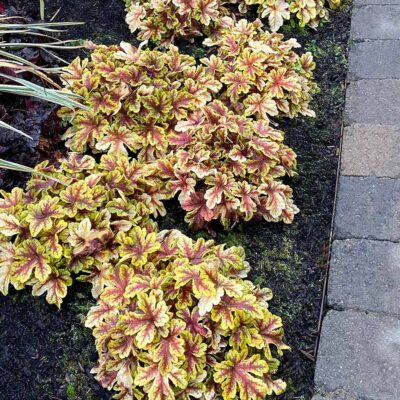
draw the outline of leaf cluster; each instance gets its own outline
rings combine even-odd
[[[88,110],[75,110],[75,117],[68,108],[61,109],[60,114],[70,126],[64,135],[67,147],[76,152],[92,151],[102,153],[132,155],[142,163],[158,164],[155,185],[158,189],[165,188],[167,197],[172,198],[177,194],[182,207],[187,213],[186,219],[196,230],[217,219],[227,228],[242,220],[249,220],[255,216],[271,221],[291,222],[298,210],[292,201],[292,190],[280,180],[285,176],[294,176],[296,169],[296,154],[283,143],[284,134],[272,125],[269,118],[285,116],[293,117],[299,113],[313,115],[308,103],[316,89],[312,79],[315,66],[310,52],[300,56],[292,50],[299,45],[295,40],[284,41],[282,35],[263,32],[260,22],[248,23],[244,20],[235,24],[230,19],[230,25],[221,32],[220,39],[207,43],[218,47],[217,54],[201,60],[201,64],[197,64],[194,58],[179,53],[173,45],[165,52],[135,48],[126,43],[113,47],[97,46],[90,59],[76,59],[66,70],[65,78],[68,89],[83,97]]]
[[[2,199],[0,203],[0,291],[6,295],[11,283],[17,290],[30,285],[34,296],[46,293],[47,301],[59,307],[67,292],[67,287],[72,284],[72,276],[77,275],[79,280],[87,281],[93,284],[92,295],[97,297],[104,288],[104,283],[118,260],[115,253],[116,237],[119,232],[131,232],[139,224],[143,226],[156,224],[149,217],[166,213],[161,201],[166,195],[153,186],[153,170],[150,164],[143,165],[122,155],[103,155],[100,163],[96,163],[93,157],[72,153],[57,166],[43,162],[34,169],[46,175],[31,178],[25,191],[16,187],[9,193],[2,191]]]
[[[86,320],[86,326],[92,328],[100,358],[98,365],[92,372],[96,373],[98,381],[106,388],[116,390],[118,399],[146,398],[150,400],[199,398],[203,396],[210,399],[264,399],[266,395],[281,394],[285,388],[285,382],[272,378],[280,364],[275,355],[281,355],[283,350],[288,348],[282,341],[283,332],[281,319],[268,311],[268,302],[271,298],[271,291],[258,288],[244,278],[249,270],[242,248],[236,247],[227,248],[202,239],[194,241],[177,231],[148,232],[144,229],[137,228],[141,239],[140,245],[133,247],[130,233],[121,232],[118,236],[120,262],[101,295],[98,304],[90,310]]]
[[[151,40],[158,43],[167,44],[173,42],[177,38],[191,39],[197,36],[212,36],[218,34],[219,29],[224,26],[227,17],[233,18],[237,15],[245,16],[250,6],[257,6],[257,13],[260,18],[267,18],[269,29],[274,32],[279,30],[286,20],[293,20],[302,27],[309,27],[315,29],[323,22],[329,20],[329,9],[337,9],[340,5],[340,0],[189,0],[125,0],[127,13],[126,20],[132,33],[138,30],[138,39],[143,40]]]

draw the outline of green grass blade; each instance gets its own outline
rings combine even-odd
[[[13,131],[19,134],[32,140],[34,139],[29,135],[18,129],[2,121],[0,121],[0,127],[6,129]]]
[[[24,172],[39,175],[57,182],[63,185],[68,186],[68,183],[65,182],[56,178],[50,176],[44,173],[35,170],[29,167],[16,163],[1,159],[0,160],[0,168],[22,172]]]

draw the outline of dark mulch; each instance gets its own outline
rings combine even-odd
[[[288,391],[281,399],[310,399],[312,394],[314,366],[312,359],[315,347],[325,267],[327,260],[336,177],[337,159],[344,101],[347,52],[350,12],[348,6],[332,16],[332,21],[315,32],[287,29],[286,34],[298,38],[305,49],[314,52],[318,67],[316,78],[321,90],[314,102],[317,118],[281,122],[281,128],[287,133],[286,142],[297,151],[299,164],[299,177],[292,180],[296,201],[301,211],[292,225],[270,224],[263,222],[254,222],[241,225],[232,232],[217,234],[216,241],[245,246],[247,257],[253,267],[252,280],[272,288],[275,295],[270,307],[284,319],[286,340],[293,350],[285,355],[280,374],[288,383]],[[0,296],[0,399],[5,400],[78,400],[110,399],[110,394],[100,389],[89,373],[96,357],[90,333],[81,327],[80,320],[89,307],[90,297],[82,285],[70,292],[61,312],[46,304],[43,298],[34,299],[26,292],[14,293],[6,298]],[[104,43],[116,43],[133,39],[125,25],[123,0],[53,0],[46,2],[46,15],[51,16],[61,7],[57,20],[84,20],[88,24],[68,30],[68,37],[89,39]],[[45,117],[45,110],[40,111],[15,101],[8,102],[4,110],[12,121],[24,121],[25,127],[35,131],[36,143],[29,147],[24,140],[0,135],[0,157],[34,164],[40,158],[52,156],[52,143],[49,137],[38,147],[39,136],[52,131],[56,136],[59,129],[54,119]],[[13,0],[8,3],[31,16],[38,17],[38,0]],[[162,222],[164,226],[174,226],[186,230],[181,213],[172,203],[170,216]],[[8,174],[0,183],[2,187],[7,189],[16,184],[23,185],[20,175]],[[184,45],[184,50],[196,55],[203,53],[201,48]],[[23,109],[23,118],[17,117],[18,108]]]

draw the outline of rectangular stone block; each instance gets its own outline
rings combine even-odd
[[[353,43],[351,46],[349,57],[349,79],[353,80],[364,79],[383,79],[400,78],[400,40],[373,40],[373,41]]]
[[[337,240],[333,242],[328,285],[328,304],[334,308],[354,308],[361,310],[394,314],[400,315],[400,303],[399,299],[400,283],[400,244],[382,241],[349,239],[347,240]]]
[[[396,242],[400,241],[400,180],[387,178],[359,177],[342,176],[339,181],[339,185],[337,198],[335,222],[335,239],[342,239],[352,238],[386,240]]]
[[[351,36],[352,40],[359,41],[370,39],[400,39],[400,5],[368,5],[363,7],[357,7],[353,9],[351,29]]]
[[[345,113],[345,124],[349,125],[353,123],[376,124],[380,124],[393,125],[400,124],[400,80],[387,79],[389,80],[362,80],[350,83],[347,89]]]
[[[369,5],[400,5],[400,0],[354,0],[353,3],[353,5],[357,7]]]
[[[390,125],[364,124],[352,124],[344,129],[341,160],[341,175],[366,176],[387,177],[400,178],[400,126]]]
[[[343,389],[356,397],[366,400],[399,400],[400,388],[400,320],[394,317],[380,316],[354,311],[329,311],[323,322],[315,378],[316,386],[329,392],[338,389]]]
[[[339,390],[334,392],[323,394],[318,394],[313,397],[312,400],[358,400],[353,396],[349,394],[349,393],[342,390]]]

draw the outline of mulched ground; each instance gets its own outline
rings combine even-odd
[[[248,259],[253,267],[252,280],[273,289],[275,295],[270,307],[285,320],[286,341],[293,349],[285,355],[280,374],[288,383],[288,392],[279,399],[311,399],[314,368],[312,359],[316,341],[322,289],[328,248],[336,178],[337,158],[344,102],[347,50],[350,21],[349,6],[332,16],[332,21],[315,32],[287,29],[286,34],[298,38],[305,49],[314,53],[318,68],[316,78],[321,90],[313,104],[317,114],[317,119],[299,119],[281,122],[281,129],[286,132],[286,143],[296,150],[299,163],[299,177],[292,180],[296,202],[302,211],[291,226],[258,222],[244,224],[230,233],[217,233],[216,241],[245,246]],[[0,400],[108,400],[112,396],[96,384],[89,372],[95,361],[96,356],[90,332],[82,328],[80,321],[90,305],[90,297],[85,286],[77,286],[69,295],[60,313],[41,298],[32,298],[25,290],[0,299]],[[125,25],[123,0],[53,0],[46,2],[46,16],[51,16],[61,7],[57,20],[85,20],[86,25],[69,29],[68,37],[88,39],[104,43],[116,43],[122,40],[129,41],[132,37]],[[27,148],[25,141],[15,142],[16,138],[1,136],[0,151],[7,147],[0,156],[33,164],[50,149],[38,153],[36,145]],[[167,227],[175,226],[187,231],[181,212],[171,203],[169,217],[161,223]],[[7,3],[32,16],[38,17],[38,1],[16,0]],[[39,126],[39,135],[47,131],[58,133],[53,118],[45,118],[45,123],[39,119],[44,116],[40,111],[38,117],[40,123],[28,122],[27,127]],[[21,175],[5,175],[0,184],[4,189],[23,182]],[[202,48],[184,45],[183,49],[195,55],[202,54]],[[6,110],[10,119],[15,118],[18,107],[9,106]],[[65,53],[64,58],[76,56]]]

